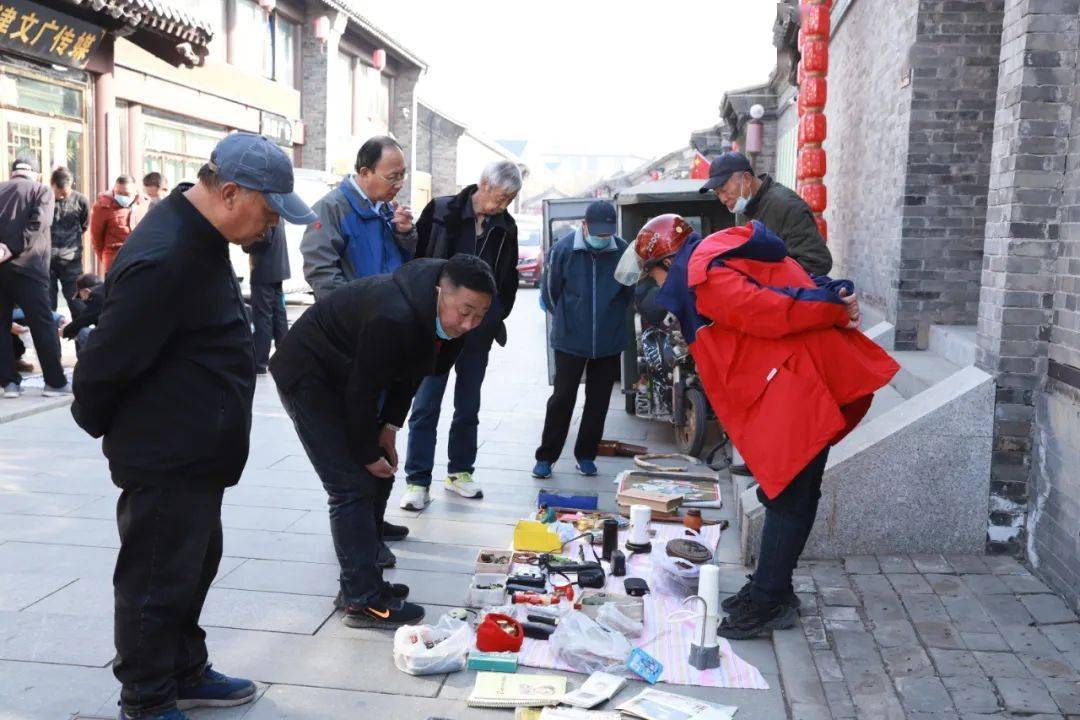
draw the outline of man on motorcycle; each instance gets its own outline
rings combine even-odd
[[[851,281],[811,276],[789,256],[782,240],[757,221],[718,232],[703,239],[680,216],[669,214],[650,219],[624,254],[615,275],[622,283],[633,284],[648,273],[661,287],[656,300],[679,320],[712,409],[759,481],[758,496],[766,510],[758,563],[750,582],[722,605],[729,613],[719,632],[728,639],[748,639],[793,626],[797,617],[792,575],[814,523],[829,449],[854,428],[869,408],[874,392],[887,383],[899,367],[883,350],[858,331],[859,311]]]

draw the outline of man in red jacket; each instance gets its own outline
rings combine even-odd
[[[702,240],[679,215],[661,215],[644,226],[622,260],[616,277],[629,284],[646,272],[661,286],[656,301],[678,318],[715,414],[759,480],[758,496],[766,509],[757,566],[750,582],[722,605],[730,613],[719,630],[722,637],[745,640],[795,625],[798,602],[792,587],[792,575],[814,523],[829,449],[854,428],[869,408],[874,392],[888,382],[899,366],[878,346],[858,331],[859,311],[851,281],[812,277],[788,255],[783,241],[758,221],[712,234]]]
[[[117,178],[113,190],[100,194],[91,211],[90,222],[90,231],[92,243],[98,262],[99,275],[105,276],[111,267],[120,249],[149,208],[149,200],[138,192],[133,178],[128,175],[122,175]]]

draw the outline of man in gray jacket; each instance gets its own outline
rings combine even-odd
[[[312,206],[319,220],[308,227],[301,243],[305,277],[318,301],[334,289],[350,281],[372,275],[391,273],[411,258],[418,240],[410,208],[393,202],[408,178],[402,147],[390,136],[377,136],[366,141],[358,152],[355,167],[357,173],[346,176],[338,186]]]
[[[16,304],[23,310],[44,375],[46,396],[69,395],[71,391],[61,364],[59,339],[54,326],[48,291],[50,279],[51,241],[50,231],[54,213],[55,200],[52,191],[37,180],[38,172],[32,160],[18,159],[13,163],[11,179],[0,184],[0,328],[11,328],[13,311]],[[0,380],[5,398],[17,398],[21,393],[21,377],[16,370],[13,345],[5,336],[0,342]]]

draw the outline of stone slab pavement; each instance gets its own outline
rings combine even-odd
[[[738,720],[906,717],[925,720],[1080,717],[1076,680],[1080,667],[1080,626],[1072,612],[1022,567],[1005,559],[927,556],[804,563],[796,583],[805,604],[800,627],[765,640],[734,643],[735,651],[760,669],[771,686],[767,692],[674,687],[668,689],[739,707]],[[415,679],[393,668],[390,632],[345,629],[332,607],[337,571],[326,515],[326,498],[267,377],[258,381],[250,458],[241,483],[225,493],[225,555],[202,616],[216,667],[259,682],[258,701],[238,709],[192,711],[198,719],[508,718],[509,711],[469,709],[464,703],[475,677],[469,672]],[[65,407],[0,422],[0,719],[115,718],[118,687],[108,666],[113,655],[111,574],[117,550],[116,497],[98,443],[77,429]],[[403,483],[396,488],[390,513],[413,530],[410,538],[393,546],[400,561],[389,577],[409,584],[432,618],[462,603],[476,551],[483,546],[507,547],[514,521],[532,511],[538,486],[597,490],[604,508],[614,507],[613,476],[631,463],[624,459],[599,459],[600,477],[580,478],[567,453],[549,481],[535,481],[529,474],[548,396],[543,323],[533,290],[523,290],[509,327],[510,345],[493,353],[483,400],[477,477],[486,489],[483,501],[469,501],[433,488],[434,503],[421,514],[396,509]],[[649,445],[655,451],[673,450],[671,428],[627,417],[615,393],[605,436]],[[730,593],[742,585],[745,570],[738,565],[737,531],[721,538],[722,588]],[[436,457],[444,459],[451,406],[446,403]],[[716,515],[734,518],[734,505],[723,474],[726,507]],[[0,415],[30,397],[0,402]],[[618,700],[641,688],[634,682]]]

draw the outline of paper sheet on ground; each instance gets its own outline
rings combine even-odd
[[[653,591],[644,597],[645,631],[640,639],[631,639],[631,643],[642,648],[662,663],[665,668],[659,681],[674,684],[724,688],[768,690],[769,686],[759,670],[736,655],[727,641],[719,638],[721,665],[717,668],[699,671],[688,664],[689,647],[694,636],[694,620],[669,624],[666,629],[658,626],[674,613],[683,609],[680,598]],[[574,671],[559,659],[547,641],[525,639],[519,658],[519,664],[530,667]],[[662,553],[669,540],[684,536],[684,526],[655,523],[656,536],[652,539],[653,553]],[[628,575],[645,578],[652,589],[652,555],[637,554],[628,559]],[[720,536],[719,526],[703,527],[701,540],[715,552]],[[606,590],[624,594],[624,578],[608,576]],[[620,538],[620,548],[625,540],[624,533]]]

